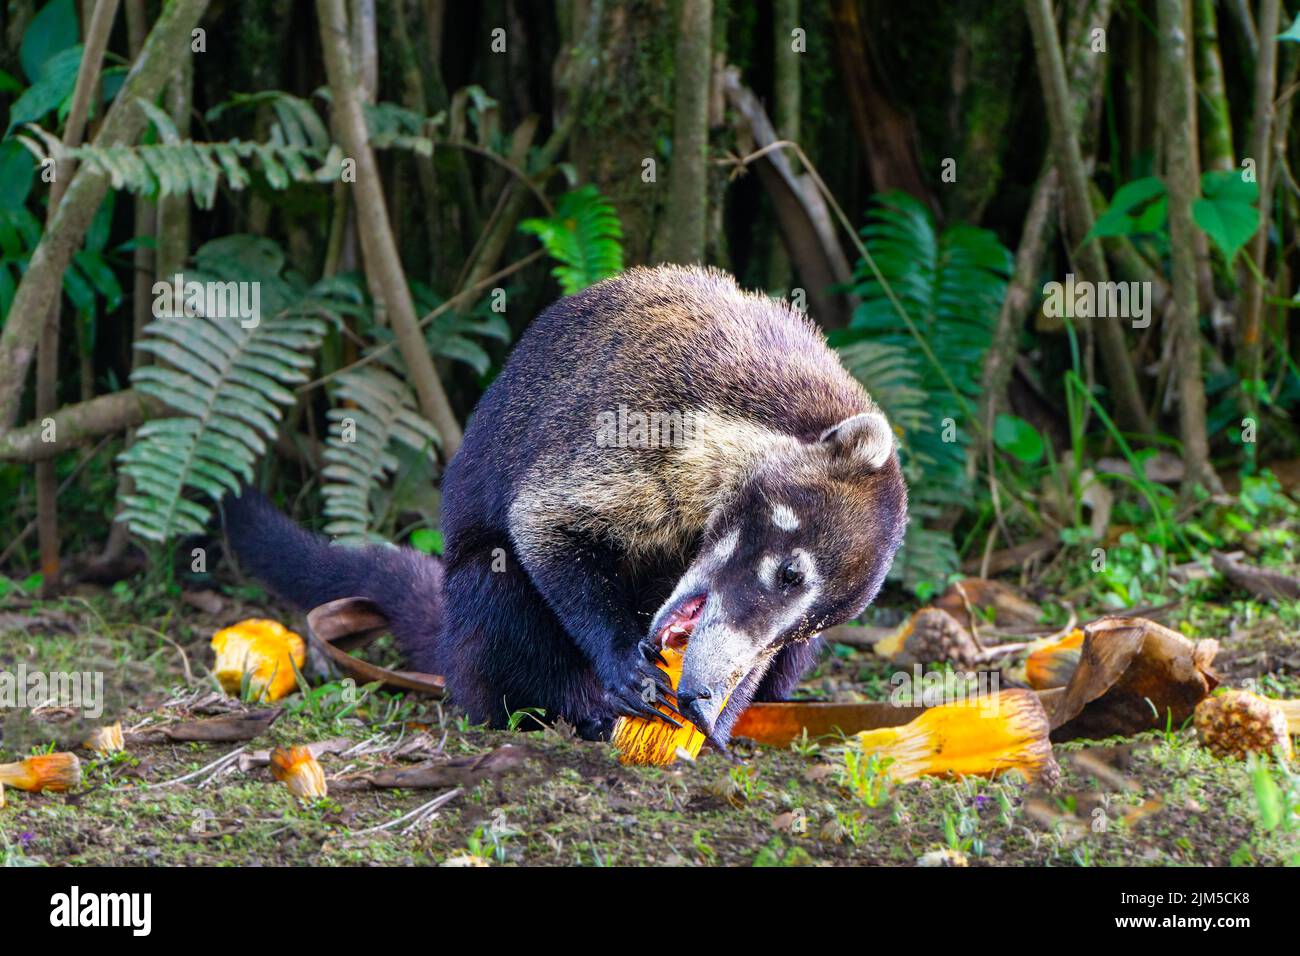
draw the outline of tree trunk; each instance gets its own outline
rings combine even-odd
[[[1201,136],[1202,164],[1205,169],[1228,171],[1236,169],[1232,137],[1231,117],[1225,87],[1219,46],[1216,16],[1213,0],[1195,0],[1196,63],[1201,93]]]
[[[1255,70],[1254,107],[1249,143],[1250,155],[1256,162],[1256,179],[1259,190],[1259,228],[1249,245],[1249,254],[1261,274],[1266,273],[1267,241],[1271,209],[1271,149],[1276,79],[1276,54],[1278,45],[1273,38],[1278,34],[1279,0],[1261,0],[1259,14],[1260,49]],[[1257,382],[1262,376],[1261,316],[1265,289],[1263,283],[1250,274],[1246,279],[1240,338],[1241,350],[1238,368],[1243,384]],[[1249,414],[1258,422],[1259,409],[1253,388],[1242,388]]]
[[[1006,392],[1013,369],[1022,327],[1041,295],[1038,285],[1044,258],[1055,231],[1061,187],[1049,146],[1022,228],[1012,278],[998,316],[983,370],[978,419],[985,426],[972,448],[977,453],[968,458],[968,472],[973,473],[978,461],[986,460],[993,438],[993,427],[997,414],[1006,407]],[[1067,59],[1068,83],[1072,102],[1069,116],[1080,142],[1091,142],[1093,103],[1098,100],[1103,77],[1104,58],[1091,52],[1091,29],[1107,27],[1112,13],[1111,0],[1076,0],[1068,6],[1065,35],[1072,40]]]
[[[62,142],[65,147],[72,148],[81,145],[92,101],[98,94],[100,70],[117,10],[118,0],[97,0],[86,30],[84,51],[77,77]],[[53,458],[38,463],[35,469],[38,535],[43,594],[48,596],[56,586],[60,567],[60,554],[57,507],[58,482]],[[58,408],[58,380],[61,296],[57,294],[53,298],[40,337],[37,369],[36,418],[43,421]],[[65,159],[50,192],[46,223],[48,229],[69,182],[75,174],[75,164]]]
[[[128,363],[132,370],[149,361],[149,353],[131,348],[132,344],[141,340],[144,327],[151,321],[155,260],[153,248],[157,223],[157,208],[153,201],[143,196],[136,196],[133,201],[135,246],[132,259],[132,298],[133,318],[131,339],[127,344]],[[125,9],[130,57],[133,62],[138,58],[148,32],[144,0],[126,0]],[[102,564],[116,561],[125,551],[130,539],[129,525],[115,520],[111,523],[107,540],[97,562]],[[119,469],[115,497],[115,510],[120,511],[120,502],[134,492],[134,479]],[[124,448],[129,448],[135,433],[130,429],[125,437]]]
[[[594,183],[617,210],[623,227],[624,261],[627,266],[647,264],[665,247],[669,227],[665,215],[668,190],[657,184],[665,163],[657,145],[672,136],[672,99],[662,94],[666,77],[672,77],[674,56],[672,31],[662,27],[671,20],[673,6],[665,0],[632,0],[610,5],[600,18],[595,49],[599,50],[583,94],[585,104],[577,116],[568,156],[575,163],[580,181]],[[561,35],[576,52],[590,4],[586,0],[571,2],[571,23]],[[557,114],[566,117],[579,111],[572,98],[577,91],[558,77],[555,87]],[[646,160],[655,161],[655,182],[644,181]],[[562,72],[567,54],[563,54],[557,70]]]
[[[1218,491],[1218,482],[1209,464],[1205,414],[1205,394],[1200,361],[1195,233],[1191,207],[1200,190],[1192,161],[1196,143],[1192,135],[1191,98],[1188,81],[1189,37],[1186,31],[1186,0],[1157,0],[1161,61],[1162,136],[1164,144],[1174,306],[1173,327],[1185,471],[1184,488],[1187,493],[1198,486]]]
[[[832,0],[831,16],[834,27],[834,46],[850,113],[875,191],[902,190],[921,200],[932,209],[937,208],[921,170],[918,155],[914,125],[909,117],[886,97],[874,72],[860,19],[857,0]]]
[[[1070,121],[1072,110],[1063,60],[1049,0],[1026,0],[1026,8],[1032,32],[1057,167],[1062,177],[1066,198],[1066,210],[1070,236],[1086,279],[1096,283],[1110,281],[1101,245],[1094,242],[1079,244],[1092,228],[1093,217],[1087,184],[1088,180],[1077,136]],[[1113,317],[1091,322],[1099,343],[1120,421],[1131,430],[1146,432],[1151,431],[1123,330]]]
[[[450,460],[461,444],[462,432],[438,377],[420,328],[392,233],[376,161],[372,150],[349,49],[347,17],[342,0],[317,0],[317,10],[327,73],[332,94],[332,120],[347,156],[355,160],[358,225],[367,274],[374,276],[374,284],[382,288],[384,300],[388,307],[397,345],[417,393],[421,410],[439,431],[445,460]]]
[[[682,0],[676,53],[673,151],[668,202],[668,234],[664,258],[673,263],[703,262],[706,236],[708,183],[708,110],[712,64],[712,0]]]
[[[799,0],[775,0],[773,9],[774,99],[773,121],[778,137],[793,142],[798,142],[800,137],[801,80],[800,59],[804,54],[795,51],[792,47],[793,42],[792,31],[799,27]],[[791,288],[793,278],[790,259],[782,243],[774,237],[768,263],[768,290],[785,292]],[[791,169],[797,176],[800,170],[796,159],[790,157]]]

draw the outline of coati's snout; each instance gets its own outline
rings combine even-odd
[[[711,738],[722,710],[743,682],[750,695],[776,655],[791,643],[810,640],[823,630],[859,614],[880,588],[902,538],[906,520],[906,492],[888,423],[873,411],[843,421],[811,440],[788,446],[763,463],[728,502],[712,516],[699,553],[655,618],[649,635],[662,646],[686,646],[677,694],[679,710]]]

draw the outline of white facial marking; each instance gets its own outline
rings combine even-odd
[[[800,520],[791,508],[782,504],[774,505],[771,514],[772,521],[775,526],[786,531],[794,531],[800,527]]]
[[[778,558],[775,555],[767,554],[760,560],[758,575],[761,584],[765,587],[772,587],[775,579],[775,575],[779,564]]]
[[[729,559],[735,551],[738,545],[740,535],[739,531],[733,531],[720,540],[713,549],[712,556],[719,562],[723,562]]]

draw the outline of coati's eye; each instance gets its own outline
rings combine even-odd
[[[795,560],[788,560],[781,566],[779,577],[783,586],[795,586],[801,584],[804,580],[805,576],[803,571]]]

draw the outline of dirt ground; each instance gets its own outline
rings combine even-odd
[[[937,850],[975,865],[1267,865],[1300,863],[1300,786],[1288,770],[1265,763],[1220,762],[1201,749],[1187,727],[1118,740],[1055,746],[1062,778],[1051,790],[1010,779],[923,780],[894,786],[853,773],[831,739],[779,749],[737,745],[735,764],[711,752],[664,769],[621,766],[610,744],[582,741],[523,715],[516,731],[490,731],[467,725],[451,706],[410,696],[361,691],[330,682],[280,702],[285,710],[264,734],[244,743],[130,742],[125,752],[99,757],[82,750],[84,782],[70,794],[32,794],[9,789],[0,816],[0,855],[6,864],[219,865],[911,865]],[[258,710],[218,693],[208,643],[215,630],[246,617],[273,616],[293,627],[296,616],[238,588],[206,593],[201,600],[142,594],[121,588],[50,603],[11,594],[0,607],[0,670],[104,668],[109,674],[108,710],[130,735],[163,723]],[[1272,696],[1300,696],[1294,607],[1197,604],[1168,622],[1192,636],[1217,635],[1223,646],[1218,665],[1231,680],[1254,679]],[[859,700],[885,696],[890,666],[865,648],[837,644],[803,686],[808,698]],[[270,747],[335,741],[320,759],[331,788],[327,798],[301,803],[254,758]],[[12,715],[4,725],[3,759],[76,744],[85,727],[28,723]],[[376,789],[358,776],[379,771],[431,766],[441,768],[441,785],[432,789]]]

